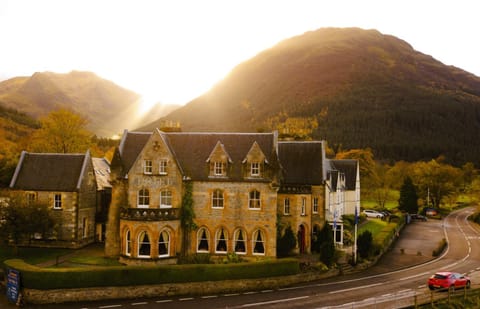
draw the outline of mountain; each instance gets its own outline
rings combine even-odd
[[[139,108],[140,96],[132,91],[123,88],[90,72],[73,71],[67,74],[60,74],[49,72],[36,73],[29,77],[17,77],[0,82],[0,106],[7,108],[12,108],[24,113],[36,119],[47,114],[53,110],[64,108],[69,109],[89,119],[89,130],[100,136],[108,137],[122,132],[126,128],[134,127],[139,120],[137,116]]]
[[[356,28],[323,28],[285,40],[234,68],[227,77],[216,85],[208,92],[169,114],[167,119],[180,121],[183,131],[253,131],[285,128],[290,120],[314,124],[311,136],[316,139],[324,139],[336,149],[371,148],[377,159],[392,160],[416,160],[429,159],[444,155],[450,163],[460,164],[468,161],[480,164],[480,158],[480,78],[456,67],[445,65],[431,57],[413,49],[407,42],[390,35],[385,35],[375,30],[367,30]],[[161,119],[140,129],[150,130],[158,125]]]

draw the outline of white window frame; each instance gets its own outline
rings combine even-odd
[[[238,255],[245,255],[247,252],[247,239],[246,235],[247,235],[245,231],[241,229],[237,229],[234,233],[234,252]],[[239,242],[243,243],[244,251],[241,251],[237,250],[237,243],[241,243]],[[243,240],[239,240],[239,235],[242,235]]]
[[[261,209],[261,204],[260,191],[259,191],[255,189],[249,192],[249,209],[257,210]]]
[[[301,200],[301,214],[302,216],[306,216],[306,204],[307,200],[306,197],[302,197]]]
[[[125,255],[127,256],[131,256],[131,248],[132,250],[131,243],[131,233],[129,229],[127,229],[125,235]]]
[[[172,191],[168,190],[162,190],[160,193],[160,208],[172,208]]]
[[[26,195],[27,203],[30,205],[35,203],[37,199],[37,196],[36,192],[27,192]]]
[[[143,173],[147,175],[151,175],[153,172],[153,165],[152,160],[147,160],[147,159],[143,161]]]
[[[252,162],[250,168],[251,166],[250,170],[251,172],[251,176],[256,176],[256,177],[260,176],[260,163],[258,162]]]
[[[53,209],[62,209],[62,194],[58,193],[56,193],[54,194],[53,203]]]
[[[210,249],[209,232],[209,231],[207,228],[203,227],[199,229],[197,233],[197,244],[196,249],[197,253],[208,253]],[[206,250],[200,249],[200,244],[203,240],[204,241],[207,243],[207,248]],[[202,237],[205,232],[205,238],[202,238]]]
[[[143,231],[139,234],[138,239],[138,250],[137,257],[142,258],[150,258],[152,250],[150,238],[147,231]],[[147,242],[143,242],[143,240],[141,240],[142,235],[146,235],[146,236],[148,239],[149,251],[149,255],[145,255],[140,253],[140,249],[141,250],[143,244],[147,244]]]
[[[213,163],[213,172],[215,176],[223,176],[224,174],[224,163],[222,162],[217,161]]]
[[[147,188],[143,188],[137,191],[137,208],[149,208],[150,202],[150,193],[148,189]],[[144,193],[142,196],[141,193]],[[148,203],[145,203],[146,202]]]
[[[319,199],[318,197],[314,197],[313,200],[312,212],[315,214],[318,214],[318,208],[319,204],[318,206]]]
[[[219,209],[223,209],[224,207],[224,194],[223,190],[217,189],[215,189],[212,193],[212,208]],[[219,206],[220,205],[222,206]]]
[[[265,255],[266,248],[265,243],[265,235],[264,235],[262,230],[258,229],[254,231],[252,239],[252,254],[255,255]],[[257,243],[261,243],[261,244],[263,248],[263,252],[255,252],[255,250]],[[260,240],[258,240],[258,236],[260,236]]]
[[[159,174],[161,175],[165,175],[169,174],[167,172],[168,164],[168,160],[162,159],[164,160],[160,160],[159,165]]]
[[[170,234],[167,230],[163,230],[159,233],[158,248],[159,249],[160,249],[160,245],[162,244],[166,246],[166,251],[168,251],[164,254],[160,254],[160,250],[158,250],[158,253],[160,258],[169,257],[170,255]],[[160,238],[162,237],[162,233],[164,235],[163,238],[163,242],[160,242]],[[167,238],[167,240],[165,240],[165,239],[165,234]]]
[[[284,199],[284,215],[290,215],[290,200],[288,197]]]
[[[215,236],[215,253],[220,254],[226,254],[228,251],[228,233],[226,229],[222,227],[216,231]],[[224,242],[225,243],[225,247],[224,250],[219,250],[218,248],[220,241]],[[221,237],[223,233],[223,240]]]

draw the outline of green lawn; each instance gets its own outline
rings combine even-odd
[[[18,255],[15,255],[13,247],[4,245],[0,245],[0,263],[8,259],[22,259],[26,262],[30,264],[36,264],[44,262],[69,253],[74,250],[68,249],[63,249],[41,248],[32,248],[18,247]]]
[[[360,234],[365,231],[367,230],[371,232],[373,236],[374,235],[377,235],[384,227],[388,225],[388,222],[380,219],[369,219],[359,226],[358,233]]]

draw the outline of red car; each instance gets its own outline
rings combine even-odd
[[[438,272],[431,276],[428,280],[428,286],[430,290],[439,289],[448,289],[465,288],[470,288],[471,282],[469,277],[460,273],[443,271],[442,272]]]

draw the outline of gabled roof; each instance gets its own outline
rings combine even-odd
[[[92,158],[92,162],[95,174],[96,181],[97,185],[97,190],[102,190],[106,188],[111,188],[112,186],[110,182],[110,164],[107,160],[106,158]]]
[[[239,181],[243,179],[242,170],[242,162],[254,143],[256,142],[266,157],[266,162],[272,162],[276,161],[276,150],[275,145],[276,137],[275,133],[234,133],[190,132],[160,132],[184,175],[194,180],[208,180],[209,172],[207,166],[207,160],[219,142],[228,154],[232,163],[228,166],[228,179],[234,181]],[[120,152],[126,174],[130,170],[133,164],[147,142],[152,133],[138,132],[125,132],[120,147]]]
[[[120,143],[119,147],[119,151],[122,159],[123,167],[125,169],[125,173],[129,173],[128,172],[134,163],[139,154],[147,142],[150,137],[152,133],[150,132],[129,132],[125,130]]]
[[[357,174],[358,161],[353,159],[346,159],[338,160],[332,159],[327,161],[329,166],[329,170],[335,170],[340,172],[345,175],[345,182],[346,190],[352,191],[355,190]]]
[[[50,191],[73,192],[80,188],[81,181],[85,172],[90,155],[88,151],[84,154],[64,154],[42,153],[30,153],[23,151],[10,185],[12,189],[39,191]]]
[[[282,141],[278,143],[279,160],[284,172],[283,184],[300,185],[321,185],[323,182],[323,141],[304,141],[300,142],[296,141],[290,142]]]

